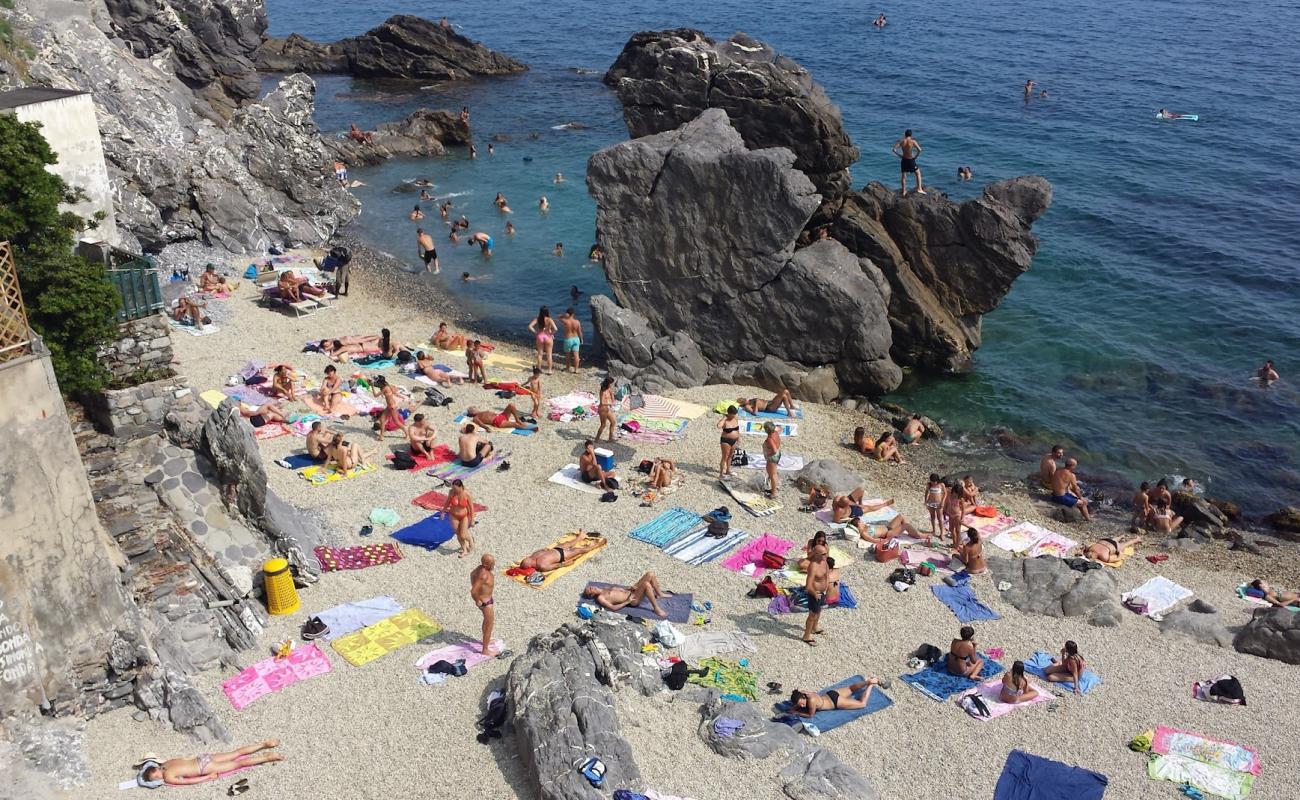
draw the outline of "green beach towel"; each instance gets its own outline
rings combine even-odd
[[[758,676],[757,672],[732,661],[726,661],[713,656],[700,660],[700,667],[706,668],[710,671],[706,676],[691,675],[687,681],[701,686],[716,689],[725,694],[733,694],[752,702],[757,700],[758,696],[757,682]]]

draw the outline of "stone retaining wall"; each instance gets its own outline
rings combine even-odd
[[[191,390],[186,377],[171,374],[163,378],[125,389],[107,389],[86,400],[85,405],[87,412],[94,420],[101,431],[120,439],[129,440],[151,435],[161,432],[163,419],[169,409],[178,400],[190,394]]]
[[[169,323],[164,316],[158,314],[131,321],[121,324],[119,337],[116,342],[103,348],[99,354],[100,361],[109,369],[115,381],[122,381],[137,375],[169,371],[173,356]]]

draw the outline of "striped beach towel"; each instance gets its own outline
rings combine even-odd
[[[689,421],[684,418],[665,418],[648,416],[636,410],[617,419],[619,424],[618,433],[619,438],[646,443],[668,443],[683,437]],[[635,433],[622,427],[630,422],[635,422],[640,427]]]
[[[509,456],[509,452],[495,451],[492,455],[486,459],[478,467],[467,467],[458,461],[454,461],[436,465],[427,471],[427,475],[438,478],[447,483],[457,479],[464,480],[481,471],[498,464]]]
[[[681,507],[674,507],[664,512],[654,519],[630,531],[628,535],[632,538],[652,545],[656,547],[663,548],[702,524],[702,517]]]
[[[725,555],[749,538],[749,534],[733,528],[722,538],[714,538],[707,536],[708,526],[701,526],[688,532],[671,544],[662,549],[665,554],[694,566],[703,564]]]
[[[719,481],[719,483],[732,498],[754,516],[761,517],[770,515],[775,513],[783,507],[780,503],[759,493],[748,491],[732,485],[726,481]]]

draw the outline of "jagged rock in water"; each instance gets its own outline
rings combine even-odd
[[[807,370],[832,366],[840,388],[868,393],[888,392],[901,382],[901,373],[889,358],[890,333],[879,283],[869,275],[875,269],[829,239],[795,251],[795,240],[820,201],[805,176],[793,168],[794,156],[785,149],[749,150],[720,109],[709,109],[680,129],[614,145],[591,157],[587,184],[597,203],[598,236],[605,253],[604,269],[619,305],[644,317],[645,327],[628,317],[614,325],[601,326],[612,317],[608,305],[593,303],[594,321],[614,359],[644,369],[647,330],[653,337],[685,333],[712,367],[734,362],[758,362],[770,357]],[[826,395],[825,382],[813,381],[819,395]]]
[[[468,123],[461,121],[457,115],[445,110],[419,109],[400,121],[380,124],[372,132],[374,140],[370,143],[358,142],[341,134],[323,139],[326,147],[333,157],[349,165],[362,165],[375,164],[394,157],[419,157],[443,155],[447,144],[464,145],[471,143],[472,137]]]
[[[1234,649],[1244,653],[1279,660],[1289,664],[1300,664],[1300,614],[1283,608],[1274,607],[1255,610],[1250,621],[1238,631],[1233,641]]]
[[[806,174],[826,198],[849,189],[848,168],[860,155],[844,130],[839,110],[802,66],[742,32],[719,44],[693,28],[637,33],[631,37],[603,80],[617,91],[630,135],[635,138],[671,130],[691,121],[710,107],[725,110],[750,150],[784,146],[796,155],[794,166]]]
[[[283,39],[267,38],[252,56],[260,70],[278,72],[348,73],[357,77],[430,80],[456,80],[479,76],[505,75],[526,71],[527,66],[461,35],[451,28],[412,15],[395,15],[366,33],[329,44],[319,44],[296,34]]]

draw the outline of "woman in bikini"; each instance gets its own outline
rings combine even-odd
[[[1263,594],[1262,599],[1274,606],[1281,607],[1300,607],[1300,593],[1292,591],[1281,590],[1271,587],[1269,583],[1261,579],[1256,579],[1250,583],[1250,587]]]
[[[965,571],[972,575],[978,575],[984,573],[987,569],[987,564],[983,555],[979,532],[974,528],[966,528],[966,540],[956,550],[956,556],[965,566]]]
[[[459,345],[455,341],[456,337],[449,331],[445,322],[440,322],[435,333],[431,338],[430,341],[433,346],[441,349],[450,350],[459,349]]]
[[[781,436],[775,423],[769,421],[764,423],[764,429],[767,434],[763,444],[763,450],[765,466],[768,482],[768,496],[774,499],[777,495],[778,482],[777,469],[782,457],[781,448]]]
[[[392,339],[389,329],[385,328],[381,330],[377,346],[380,355],[386,359],[396,359],[400,351],[407,350],[404,346]]]
[[[325,366],[324,375],[318,394],[320,404],[325,414],[333,414],[335,405],[341,396],[342,388],[342,382],[333,364]]]
[[[292,370],[286,365],[282,364],[274,368],[271,387],[273,393],[291,402],[298,400],[295,390]]]
[[[1109,537],[1100,539],[1086,547],[1082,555],[1102,563],[1117,566],[1122,562],[1122,555],[1124,551],[1141,543],[1142,537],[1135,537],[1121,542]]]
[[[398,401],[396,387],[388,383],[386,377],[381,375],[375,378],[373,382],[372,393],[377,397],[382,397],[386,407],[380,411],[375,422],[375,428],[379,441],[383,441],[385,430],[390,422],[399,430],[404,437],[408,436],[407,427],[398,410]]]
[[[736,405],[732,405],[727,408],[726,413],[716,426],[721,430],[720,444],[721,454],[719,465],[719,478],[731,475],[732,455],[740,437],[740,424],[738,418],[738,409]]]
[[[929,480],[925,494],[924,502],[929,514],[931,532],[931,536],[938,536],[942,527],[943,514],[942,510],[947,498],[948,487],[942,481],[938,473],[933,473],[929,476]]]
[[[978,652],[978,647],[974,639],[975,632],[971,626],[962,626],[959,632],[960,638],[952,641],[949,652],[946,657],[945,667],[950,674],[974,679],[978,679],[984,663]]]
[[[654,489],[663,489],[670,486],[676,473],[675,464],[672,460],[665,458],[656,458],[649,475],[649,486]]]
[[[530,332],[534,334],[536,347],[535,360],[535,366],[542,367],[544,362],[547,376],[553,374],[553,344],[557,328],[556,324],[549,311],[548,306],[541,306],[537,318],[529,322],[528,328]]]
[[[845,522],[854,517],[860,517],[864,515],[894,505],[894,499],[889,499],[873,503],[864,503],[863,497],[864,493],[864,487],[858,487],[845,495],[837,495],[832,501],[832,523],[837,524]]]
[[[959,482],[954,482],[948,489],[944,511],[948,530],[951,537],[953,551],[957,550],[960,544],[962,523],[968,510],[968,504]]]
[[[882,682],[877,678],[871,677],[864,681],[853,682],[846,690],[828,690],[824,693],[803,689],[796,689],[791,694],[790,701],[791,713],[803,717],[811,718],[819,711],[860,709],[865,708],[873,688]]]
[[[366,458],[359,445],[345,440],[342,434],[335,434],[326,450],[328,463],[333,463],[339,472],[346,473],[366,464]]]
[[[609,433],[608,442],[614,442],[617,422],[613,412],[614,402],[614,393],[613,389],[614,381],[612,377],[606,377],[601,383],[598,402],[598,415],[601,422],[594,440],[599,441],[604,430],[608,425]]]
[[[1158,533],[1171,533],[1183,523],[1183,518],[1174,514],[1171,508],[1169,500],[1162,497],[1156,503],[1151,512],[1149,526],[1152,531]]]
[[[881,462],[891,461],[895,463],[905,463],[898,448],[897,440],[894,435],[893,431],[885,431],[877,440],[875,446],[875,458]]]
[[[865,427],[860,426],[855,429],[853,436],[853,448],[861,454],[874,457],[876,444],[866,433]]]
[[[473,498],[465,488],[462,479],[455,479],[452,483],[442,513],[450,518],[455,536],[460,546],[458,557],[463,557],[473,550],[473,539],[470,534],[470,529],[474,522]]]
[[[237,769],[283,760],[284,756],[278,753],[264,752],[280,746],[279,740],[270,739],[229,752],[206,754],[201,754],[193,758],[173,758],[160,763],[152,760],[146,760],[137,777],[137,784],[147,788],[157,788],[163,785],[192,785],[211,781]]]
[[[764,401],[759,398],[737,398],[736,403],[739,408],[751,414],[756,415],[760,413],[774,413],[784,406],[787,416],[794,417],[794,408],[791,394],[788,389],[783,388],[769,400]]]
[[[1030,684],[1024,674],[1024,665],[1023,661],[1018,660],[1013,663],[1012,669],[1003,677],[999,697],[1002,703],[1015,704],[1027,702],[1037,697],[1038,693]]]
[[[1052,658],[1052,664],[1043,670],[1046,679],[1050,682],[1073,682],[1075,695],[1081,695],[1080,681],[1086,666],[1084,659],[1079,653],[1077,644],[1073,640],[1065,642],[1059,658]]]
[[[450,386],[464,383],[464,378],[458,377],[449,372],[444,371],[435,367],[435,359],[422,351],[417,351],[415,358],[417,372],[438,384]]]

